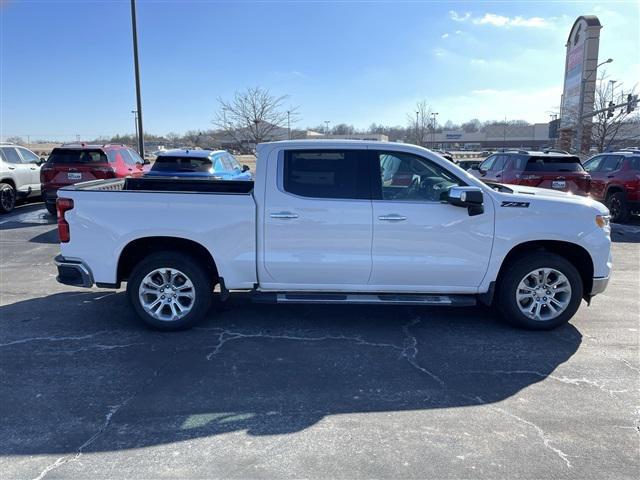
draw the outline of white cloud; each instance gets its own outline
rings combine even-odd
[[[471,18],[471,13],[467,12],[463,15],[459,15],[456,11],[450,10],[449,13],[450,18],[455,21],[459,22],[463,22]]]
[[[441,35],[441,39],[442,37],[443,39],[449,37],[449,33],[445,33]]]
[[[551,21],[541,17],[529,17],[517,16],[511,17],[490,13],[486,13],[481,17],[474,17],[467,11],[463,16],[452,10],[449,13],[450,18],[457,22],[463,22],[470,21],[476,25],[489,25],[497,27],[520,27],[543,28],[551,26]]]

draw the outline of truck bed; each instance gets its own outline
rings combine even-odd
[[[178,193],[188,192],[203,193],[250,194],[255,186],[253,181],[218,180],[191,178],[179,178],[167,176],[168,177],[130,177],[122,179],[106,180],[98,180],[79,183],[65,188],[65,190],[115,191],[128,191]]]

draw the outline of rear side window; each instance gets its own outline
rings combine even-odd
[[[579,157],[566,157],[562,156],[554,157],[548,156],[550,157],[531,157],[527,162],[525,171],[546,172],[579,172],[584,171],[580,161]]]
[[[9,163],[18,164],[22,163],[21,157],[19,155],[16,149],[11,147],[0,148],[0,152],[2,152],[2,158]]]
[[[598,171],[605,158],[605,156],[595,156],[597,157],[593,157],[587,161],[584,165],[584,169],[588,172],[593,172]]]
[[[619,169],[623,158],[622,156],[614,156],[610,155],[602,162],[602,166],[599,171],[607,172],[611,172],[615,171]]]
[[[283,184],[284,190],[290,193],[304,197],[346,199],[369,199],[371,191],[367,161],[367,152],[355,150],[316,150],[308,151],[286,151],[284,157],[284,179]]]
[[[48,159],[48,163],[59,164],[84,164],[109,163],[106,155],[102,150],[96,149],[87,150],[75,149],[54,149]]]
[[[173,156],[158,156],[151,170],[154,171],[167,171],[190,172],[209,172],[212,167],[212,163],[210,159],[206,157],[195,157]]]
[[[640,156],[635,156],[637,157],[630,158],[629,161],[630,168],[633,170],[640,170]]]

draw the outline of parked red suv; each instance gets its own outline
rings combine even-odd
[[[622,223],[628,221],[632,213],[640,211],[640,151],[631,150],[599,154],[586,161],[584,165],[585,170],[590,173],[592,180],[591,196],[604,204],[609,208],[612,222]]]
[[[543,152],[518,150],[512,151],[496,152],[485,159],[480,165],[471,167],[470,173],[488,183],[499,183],[521,185],[558,190],[585,196],[589,194],[591,183],[591,177],[582,166],[579,157],[555,152]]]
[[[145,161],[132,149],[123,145],[91,145],[82,143],[64,145],[53,149],[46,162],[41,168],[40,172],[41,190],[46,207],[50,214],[56,215],[56,206],[57,190],[61,187],[85,181],[142,175],[145,170]]]

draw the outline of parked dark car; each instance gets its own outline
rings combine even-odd
[[[175,149],[160,151],[152,167],[146,176],[153,177],[195,177],[225,180],[252,180],[252,175],[248,166],[242,165],[228,152],[224,150],[212,151],[208,150]]]
[[[640,212],[640,150],[625,149],[621,151],[596,155],[585,162],[584,168],[591,175],[592,181],[591,196],[604,204],[609,208],[612,222],[627,222],[633,212]]]
[[[480,165],[472,167],[470,173],[488,183],[497,183],[521,185],[564,191],[584,196],[589,194],[591,186],[591,177],[582,166],[579,157],[560,153],[517,150],[498,152],[487,157]]]
[[[42,195],[47,209],[51,215],[56,215],[56,201],[58,189],[68,185],[91,180],[117,178],[129,176],[140,176],[144,173],[146,164],[136,151],[124,145],[94,145],[82,143],[78,144],[67,144],[54,148],[46,161],[40,169],[40,178]]]

